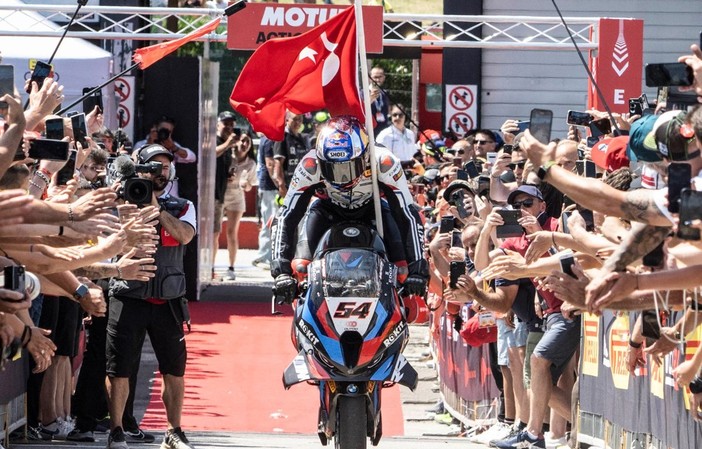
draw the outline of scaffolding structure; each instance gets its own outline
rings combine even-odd
[[[384,14],[383,46],[392,47],[480,48],[491,49],[513,49],[574,50],[567,31],[558,17],[514,16],[436,15],[399,14]],[[81,8],[70,30],[69,36],[87,39],[164,41],[182,37],[207,21],[222,15],[223,10],[208,8],[173,8],[86,6]],[[0,19],[0,27],[5,28],[4,35],[15,36],[60,36],[75,12],[75,6],[43,4],[0,5],[0,11],[6,11]],[[566,17],[570,31],[581,49],[597,49],[595,29],[599,19],[594,17]],[[28,12],[38,13],[43,17],[35,26],[21,29],[13,27],[14,18]],[[213,42],[227,42],[227,26],[221,26],[218,30],[198,40]],[[59,23],[59,28],[47,30],[49,22],[53,28]]]

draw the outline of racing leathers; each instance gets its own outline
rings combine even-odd
[[[370,169],[366,170],[353,187],[340,189],[322,177],[315,150],[310,150],[297,166],[282,207],[277,216],[272,230],[273,240],[273,258],[271,272],[278,285],[279,276],[289,284],[293,272],[291,264],[293,258],[311,260],[317,245],[326,230],[339,221],[359,221],[375,225],[371,173]],[[414,290],[408,293],[423,294],[428,276],[428,263],[423,257],[423,231],[421,219],[411,196],[399,159],[384,147],[376,147],[376,161],[383,219],[383,234],[389,260],[397,265],[399,274],[406,273],[405,287]],[[306,216],[305,222],[299,232],[299,242],[295,244],[299,222]]]

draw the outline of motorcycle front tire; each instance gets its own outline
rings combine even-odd
[[[366,398],[362,396],[339,396],[337,404],[337,419],[335,437],[335,449],[366,449],[367,439],[367,415]]]

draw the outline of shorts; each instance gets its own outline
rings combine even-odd
[[[213,232],[217,233],[221,231],[222,227],[223,215],[223,202],[215,199],[214,212],[214,227]]]
[[[528,333],[526,324],[522,322],[517,321],[514,328],[508,326],[503,319],[497,319],[498,335],[497,348],[498,352],[498,364],[501,366],[509,366],[509,362],[508,349],[518,347],[526,346],[527,335]]]
[[[530,360],[531,356],[544,334],[543,332],[532,331],[528,333],[526,343],[525,356],[523,374],[523,379],[525,388],[529,389],[531,381],[531,371]]]
[[[163,304],[155,304],[139,299],[116,297],[110,297],[106,349],[107,365],[106,374],[111,377],[130,377],[137,369],[146,333],[149,335],[158,363],[160,373],[180,377],[184,375],[187,357],[179,300],[172,300]]]
[[[513,329],[507,325],[504,319],[496,319],[497,329],[497,361],[498,365],[508,367],[509,365],[508,349],[509,345],[509,341],[513,339],[512,333]]]
[[[38,327],[52,331],[49,337],[57,347],[55,354],[59,356],[73,357],[78,354],[79,336],[83,315],[81,307],[79,303],[65,297],[61,297],[45,295],[43,302],[41,315]]]
[[[226,192],[225,193],[223,209],[226,212],[246,212],[246,206],[244,192],[236,183],[230,182],[227,186]]]
[[[509,346],[510,348],[515,347],[524,347],[526,346],[528,334],[529,332],[527,324],[521,321],[516,320],[515,324],[515,328],[513,330],[514,340]]]
[[[581,337],[581,317],[577,316],[572,320],[568,320],[560,313],[551,313],[546,320],[546,329],[543,337],[534,350],[534,354],[551,362],[551,369],[552,381],[555,384],[579,346]]]

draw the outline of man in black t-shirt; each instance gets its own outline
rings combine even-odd
[[[283,141],[273,143],[274,165],[274,181],[278,187],[278,194],[280,198],[284,198],[287,193],[288,187],[298,164],[303,157],[309,150],[306,140],[301,133],[302,127],[302,115],[294,114],[288,111],[286,114],[286,127]]]

